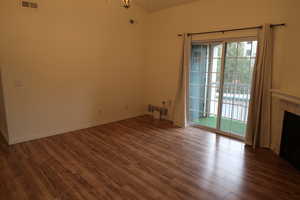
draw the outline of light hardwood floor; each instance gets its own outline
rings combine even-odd
[[[77,200],[95,200],[116,199],[141,200],[146,199],[175,200],[179,199],[224,200],[249,199],[254,200],[300,199],[300,173],[286,162],[267,150],[259,150],[255,153],[244,147],[243,143],[194,128],[181,129],[174,127],[168,122],[162,122],[154,121],[147,116],[143,116],[97,127],[24,143],[9,147],[1,139],[0,146],[0,200],[52,200],[56,199]]]

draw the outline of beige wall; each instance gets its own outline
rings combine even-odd
[[[95,0],[82,1],[72,0],[51,0],[47,1],[37,0],[40,6],[37,10],[19,7],[19,0],[1,0],[0,5],[0,36],[0,64],[2,68],[2,73],[7,115],[8,129],[10,136],[10,143],[14,143],[96,125],[139,115],[143,112],[141,105],[142,89],[142,67],[144,67],[143,31],[145,13],[137,7],[129,10],[121,9],[119,1]],[[138,23],[133,25],[129,24],[130,17],[137,19]]]

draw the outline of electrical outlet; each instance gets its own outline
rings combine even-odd
[[[24,87],[24,85],[23,81],[19,80],[15,80],[14,83],[14,87],[16,88],[20,88]]]

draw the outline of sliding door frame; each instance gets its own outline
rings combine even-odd
[[[222,48],[221,65],[220,79],[219,94],[218,103],[219,103],[218,107],[217,118],[217,125],[216,129],[219,130],[220,130],[221,124],[221,119],[222,111],[223,103],[222,105],[223,100],[224,82],[225,64],[227,44],[227,42],[223,41],[222,44],[223,47]]]
[[[202,129],[207,131],[212,132],[232,138],[241,141],[245,142],[245,137],[240,136],[235,134],[225,132],[220,129],[221,125],[221,121],[222,107],[223,98],[224,84],[224,77],[226,61],[226,56],[227,44],[231,42],[257,41],[258,40],[257,36],[251,36],[247,37],[242,37],[226,38],[214,39],[200,40],[192,41],[192,45],[196,44],[209,45],[216,43],[222,44],[221,70],[220,75],[221,73],[220,80],[220,88],[219,86],[220,94],[218,100],[219,101],[217,119],[217,124],[216,128],[213,128],[205,126],[200,125],[194,122],[191,122],[189,118],[189,113],[187,113],[188,119],[188,125],[194,127]],[[189,112],[189,92],[187,92],[187,103],[187,107],[186,112]],[[187,85],[189,85],[189,75],[188,76],[187,81]],[[257,54],[256,56],[256,63],[257,61]],[[189,74],[191,66],[189,68]],[[250,98],[249,102],[250,100],[251,102],[251,96]]]

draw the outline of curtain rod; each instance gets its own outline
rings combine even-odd
[[[193,35],[209,34],[214,33],[222,33],[236,31],[246,30],[257,29],[261,29],[263,28],[262,24],[261,26],[246,27],[242,28],[228,29],[223,30],[211,31],[205,32],[191,33],[187,33],[188,36]],[[270,24],[271,28],[280,26],[284,26],[287,24],[283,23],[281,24]],[[178,34],[178,36],[182,36],[182,34]]]

